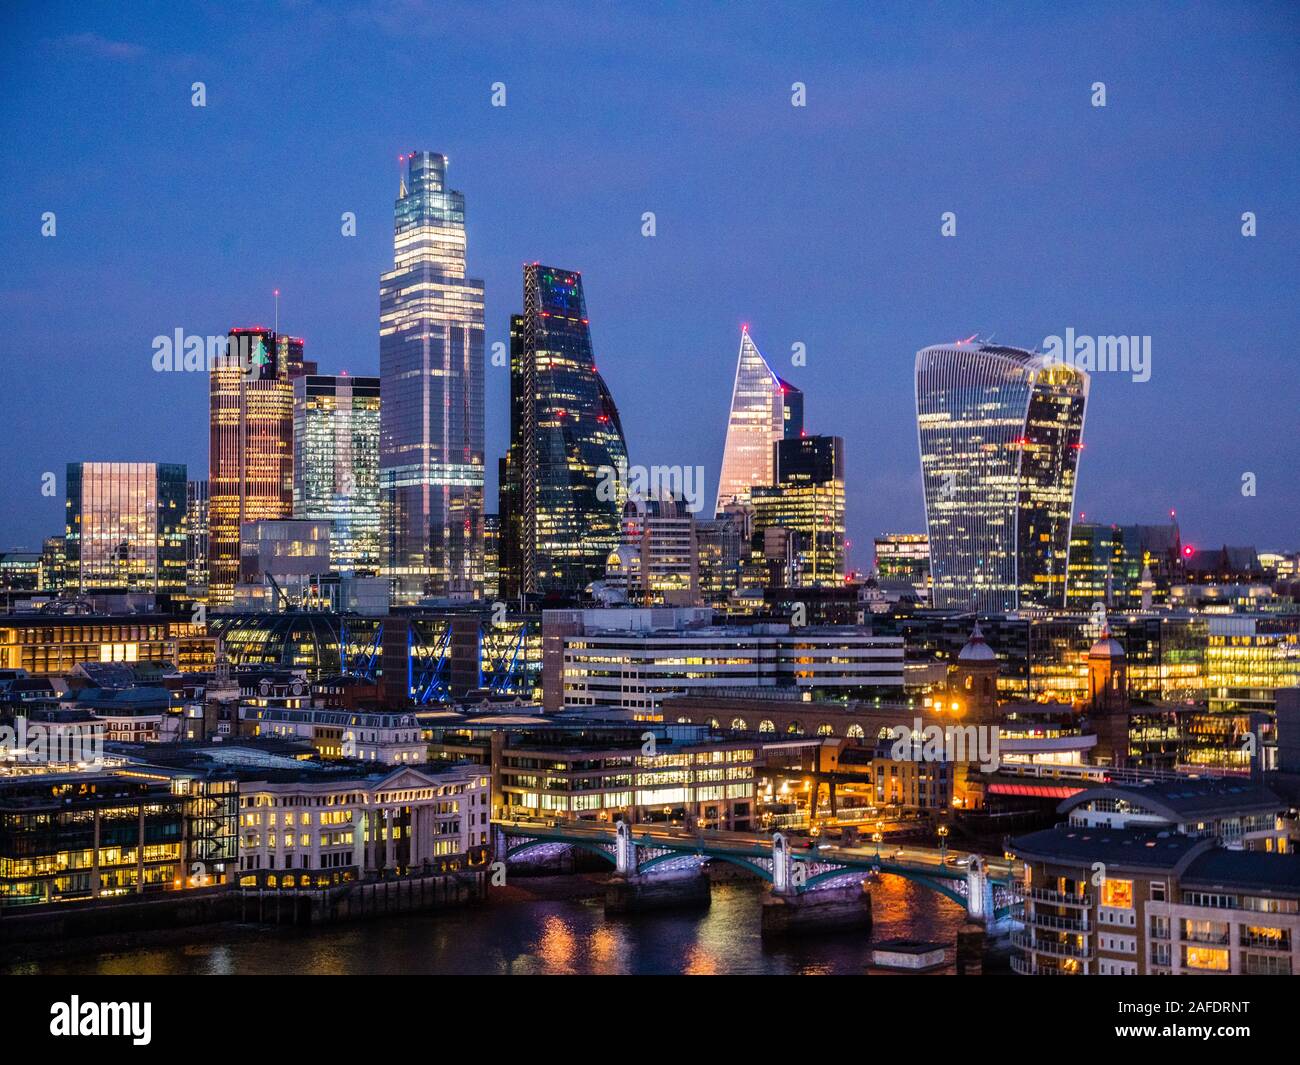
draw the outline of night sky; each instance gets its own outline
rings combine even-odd
[[[378,275],[389,267],[399,153],[421,148],[449,155],[451,184],[466,193],[471,273],[486,280],[488,351],[521,306],[521,263],[535,260],[582,271],[598,364],[621,410],[633,463],[703,465],[713,501],[742,321],[777,371],[805,390],[807,428],[846,438],[852,565],[870,566],[872,535],[924,528],[911,373],[917,348],[981,333],[1027,347],[1054,333],[1150,335],[1152,379],[1095,375],[1076,505],[1091,521],[1158,522],[1176,507],[1186,542],[1296,549],[1300,304],[1300,5],[1280,4],[650,4],[460,4],[435,1],[364,4],[345,14],[326,4],[8,4],[0,20],[0,357],[3,361],[0,551],[62,532],[64,463],[81,460],[178,461],[207,476],[206,376],[152,371],[152,338],[163,333],[221,334],[234,324],[272,324],[277,286],[282,330],[301,336],[323,372],[378,372]],[[496,509],[495,462],[507,445],[507,370],[487,366],[487,509]],[[58,473],[58,496],[41,496],[42,472]],[[957,236],[939,235],[944,211],[957,213]],[[206,83],[207,107],[191,107],[192,82]],[[340,235],[342,212],[356,212],[357,236]],[[492,83],[506,83],[507,107],[491,107]],[[644,211],[656,212],[657,236],[640,235]],[[805,83],[807,107],[791,106],[792,83]],[[790,366],[792,344],[806,345],[807,366]],[[45,211],[56,213],[57,236],[40,235]],[[1245,211],[1256,213],[1258,236],[1241,235]],[[1107,107],[1091,106],[1096,81],[1105,82]],[[1242,474],[1255,474],[1256,496],[1242,496]]]

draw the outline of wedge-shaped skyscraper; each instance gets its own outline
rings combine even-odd
[[[743,326],[719,484],[715,513],[720,515],[728,503],[750,503],[751,488],[776,484],[774,446],[782,439],[800,437],[803,427],[803,393],[777,376],[765,360],[749,334]]]
[[[512,598],[521,594],[575,596],[604,575],[606,560],[619,543],[619,518],[625,497],[627,452],[617,406],[595,365],[581,277],[577,272],[532,263],[524,267],[524,313],[511,321],[511,443],[500,469],[500,580],[502,597]]]
[[[1072,513],[1089,381],[1087,373],[1040,354],[1009,347],[963,342],[926,348],[916,354],[916,396],[919,439],[935,607],[998,613],[1024,608],[1064,606]]]
[[[446,188],[446,157],[432,152],[415,152],[406,157],[407,169],[395,206],[394,265],[380,281],[380,372],[382,391],[379,452],[381,497],[385,527],[383,573],[392,580],[394,602],[410,604],[425,596],[472,596],[481,593],[484,456],[484,282],[467,277],[464,194]]]

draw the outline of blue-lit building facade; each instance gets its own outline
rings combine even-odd
[[[917,417],[935,607],[997,613],[1032,607],[1064,608],[1074,495],[1089,382],[1086,372],[1045,356],[1018,349],[975,342],[934,346],[918,351],[915,364]]]
[[[541,698],[541,616],[510,613],[503,617],[489,610],[466,609],[453,611],[408,610],[381,618],[322,611],[224,614],[210,618],[210,633],[221,638],[231,664],[238,668],[301,670],[309,680],[346,675],[381,682],[385,707],[442,703],[473,696]]]

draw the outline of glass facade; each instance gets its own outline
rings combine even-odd
[[[184,593],[186,586],[186,516],[187,496],[186,467],[174,463],[68,463],[67,470],[66,562],[69,584],[80,592],[111,591],[162,593]]]
[[[776,481],[774,446],[779,440],[801,437],[803,429],[803,397],[801,391],[778,377],[764,359],[745,327],[742,332],[715,511],[720,516],[728,503],[748,504],[753,486],[772,486]]]
[[[845,525],[844,446],[842,438],[829,436],[808,436],[779,441],[776,447],[777,482],[773,487],[755,486],[750,495],[754,511],[754,533],[757,538],[768,528],[781,527],[794,534],[792,583],[799,586],[841,584],[845,576]]]
[[[386,536],[383,548],[383,571],[391,580],[395,603],[410,604],[425,596],[480,595],[482,588],[482,531],[484,471],[483,282],[466,276],[466,231],[463,193],[446,189],[446,157],[426,151],[406,155],[407,169],[395,204],[394,267],[380,278],[380,372],[383,388],[379,453],[381,498]]]
[[[241,353],[212,367],[210,377],[209,507],[208,512],[208,604],[224,608],[231,604],[239,567],[240,526],[245,522],[293,517],[293,380],[315,368],[303,360],[303,341],[260,327],[232,329],[229,335],[230,354]]]
[[[1058,361],[1015,348],[957,344],[923,349],[916,357],[916,392],[919,439],[935,607],[999,613],[1027,607],[1064,607],[1074,491],[1089,380],[1086,373]]]
[[[1177,523],[1164,526],[1134,525],[1122,526],[1091,523],[1075,523],[1071,536],[1067,605],[1089,610],[1096,601],[1121,609],[1142,608],[1144,570],[1150,574],[1149,590],[1152,605],[1168,603],[1171,585],[1182,579],[1181,546]]]
[[[206,597],[208,578],[209,530],[209,505],[208,482],[204,480],[190,480],[187,484],[187,503],[185,528],[186,540],[186,591],[188,595],[198,598]]]
[[[294,381],[294,518],[331,522],[331,568],[337,572],[374,576],[380,571],[381,519],[379,484],[380,384],[379,378],[311,375]]]
[[[500,517],[500,581],[502,597],[554,593],[573,596],[604,576],[606,560],[619,543],[619,519],[625,494],[618,470],[626,470],[627,452],[617,407],[595,364],[580,273],[532,263],[524,268],[524,314],[511,319],[511,445],[502,465]]]

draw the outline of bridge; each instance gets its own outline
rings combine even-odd
[[[668,826],[584,821],[498,820],[494,822],[495,859],[509,864],[529,856],[541,857],[572,849],[593,853],[610,863],[617,877],[654,879],[698,873],[707,862],[720,861],[743,867],[771,885],[773,895],[789,899],[811,896],[820,891],[859,885],[879,874],[897,875],[931,889],[965,908],[970,919],[991,928],[1004,925],[1017,911],[1021,902],[1022,863],[997,857],[975,855],[957,856],[938,848],[869,845],[845,846],[827,842],[805,844],[776,835],[676,828]]]

